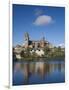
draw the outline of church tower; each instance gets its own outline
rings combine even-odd
[[[43,49],[45,45],[45,38],[42,32],[42,37],[40,45]]]
[[[29,35],[27,31],[24,35],[24,39],[25,47],[27,48],[29,44]]]

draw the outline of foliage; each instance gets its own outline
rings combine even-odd
[[[57,57],[61,56],[61,57],[65,55],[64,49],[63,49],[60,47],[48,48],[50,47],[45,47],[44,50],[44,55],[42,57],[50,58]],[[25,48],[27,49],[21,51],[20,56],[23,58],[31,59],[32,60],[34,58],[39,58],[41,56],[38,56],[35,52],[31,53],[29,52],[33,49],[29,48]]]

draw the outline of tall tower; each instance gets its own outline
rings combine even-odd
[[[25,47],[28,47],[29,43],[29,35],[27,31],[24,36],[24,39]]]
[[[44,33],[42,31],[42,41],[45,41]]]
[[[45,38],[42,32],[42,37],[40,46],[43,48],[44,48],[45,44]]]

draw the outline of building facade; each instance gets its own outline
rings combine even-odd
[[[39,48],[43,48],[48,46],[49,48],[51,45],[47,40],[46,42],[44,35],[41,40],[38,40],[34,41],[36,40],[31,40],[28,33],[26,32],[24,36],[24,47],[26,48],[30,47],[28,48],[35,48],[35,49]]]
[[[20,51],[24,51],[25,54],[27,48],[31,48],[30,53],[32,54],[34,52],[39,56],[45,55],[44,54],[44,48],[49,47],[49,48],[53,48],[53,47],[47,40],[46,42],[44,35],[41,40],[31,40],[29,34],[26,32],[24,35],[24,41],[23,45],[18,45],[14,48],[14,52],[16,56],[16,58],[21,59],[20,53],[22,52]]]

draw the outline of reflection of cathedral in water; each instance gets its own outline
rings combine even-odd
[[[20,71],[23,73],[25,82],[27,85],[29,78],[32,76],[30,75],[34,75],[38,74],[40,78],[41,76],[42,79],[56,70],[58,73],[58,71],[63,72],[64,68],[64,64],[56,63],[57,64],[43,62],[33,62],[27,63],[27,62],[23,64],[19,63],[16,63],[14,69],[16,74],[16,71],[22,70]]]

